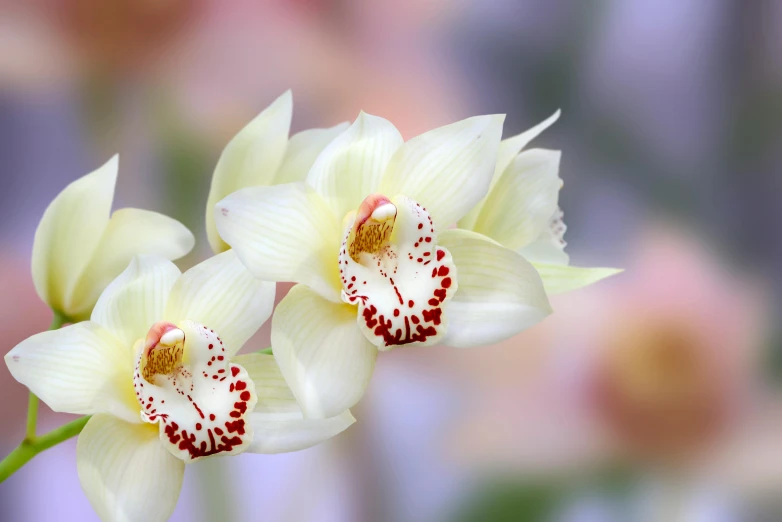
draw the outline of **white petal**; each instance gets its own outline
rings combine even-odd
[[[437,227],[443,229],[459,220],[485,196],[488,190],[497,157],[504,115],[474,117],[427,132],[408,141],[395,154],[383,176],[379,192],[390,196],[405,195],[421,203],[431,214]]]
[[[560,155],[559,151],[532,149],[519,155],[505,171],[487,198],[472,230],[494,239],[510,249],[516,250],[536,240],[548,228],[552,215],[557,211],[558,193],[562,183],[558,175]]]
[[[351,126],[347,121],[333,127],[324,129],[310,129],[299,132],[290,138],[282,164],[275,178],[275,184],[305,181],[309,171],[320,153],[326,146]]]
[[[97,415],[90,419],[78,438],[77,449],[77,470],[81,485],[94,510],[102,520],[116,522],[151,522],[168,520],[175,508],[181,488],[184,474],[184,463],[167,452],[159,441],[156,427],[145,424],[129,424],[108,415]]]
[[[118,156],[114,155],[106,164],[93,172],[69,184],[48,206],[36,230],[32,255],[32,274],[36,290],[41,299],[54,309],[67,315],[71,312],[66,306],[70,295],[80,275],[91,258],[108,223],[118,168]]]
[[[381,177],[386,168],[391,157],[404,142],[397,129],[388,120],[362,112],[351,126],[331,142],[320,154],[310,170],[306,181],[320,193],[333,210],[336,216],[341,220],[350,210],[355,210],[366,196],[377,191]]]
[[[337,260],[341,234],[340,225],[330,208],[314,190],[303,182],[269,187],[256,187],[240,190],[218,203],[217,225],[221,235],[234,250],[239,258],[255,277],[263,280],[282,282],[299,282],[309,286],[328,299],[338,302],[340,285]]]
[[[610,276],[620,273],[623,269],[609,268],[584,268],[559,265],[533,263],[532,263],[539,273],[543,282],[547,294],[552,295],[566,292],[590,285]]]
[[[208,240],[215,253],[229,249],[228,245],[220,239],[214,223],[214,208],[216,203],[228,195],[242,188],[253,186],[274,184],[277,172],[281,165],[285,154],[292,114],[292,96],[290,91],[286,91],[237,134],[224,149],[215,169],[212,180],[206,208],[206,223]]]
[[[132,385],[133,359],[129,349],[123,346],[111,335],[93,322],[83,322],[56,330],[39,333],[20,343],[5,356],[5,361],[13,377],[39,397],[54,411],[78,414],[90,414],[98,412],[111,413],[132,422],[140,422],[139,414],[140,406],[136,400]]]
[[[510,138],[506,139],[501,142],[498,150],[497,161],[492,179],[490,191],[491,191],[501,175],[519,153],[526,145],[550,126],[557,121],[560,115],[560,111],[558,109],[554,114],[542,122],[524,132]],[[459,228],[472,229],[485,201],[485,198],[469,212],[459,223]]]
[[[275,413],[255,412],[249,415],[249,423],[254,431],[254,439],[246,451],[254,453],[270,454],[297,451],[311,447],[327,440],[342,432],[354,423],[355,419],[348,409],[344,412],[334,417],[323,419],[305,419],[300,412],[296,413]]]
[[[91,320],[99,324],[115,336],[129,350],[138,339],[143,339],[153,324],[162,319],[171,288],[180,276],[180,271],[171,261],[155,256],[135,256],[125,270],[104,290],[93,310]]]
[[[164,318],[177,324],[182,320],[191,320],[207,326],[219,333],[224,344],[228,357],[232,357],[263,324],[271,314],[274,302],[275,290],[275,283],[258,280],[243,266],[232,249],[212,257],[188,270],[177,280],[171,291]]]
[[[363,335],[356,324],[356,309],[350,305],[332,303],[322,298],[304,285],[296,285],[278,305],[273,317],[271,337],[274,357],[307,418],[327,418],[337,416],[357,403],[363,395],[373,371],[377,350]]]
[[[542,122],[527,130],[515,136],[502,141],[499,148],[493,181],[493,183],[497,181],[499,177],[512,162],[522,149],[530,142],[558,120],[560,116],[560,110],[557,110],[555,113]]]
[[[452,346],[463,347],[491,344],[504,340],[537,323],[552,312],[540,277],[534,267],[517,253],[506,248],[477,233],[458,229],[452,229],[441,233],[438,242],[449,250],[456,265],[459,288],[455,296],[444,309],[448,319],[449,329],[442,343]]]
[[[69,308],[78,311],[74,319],[87,318],[103,289],[126,268],[134,255],[154,255],[171,260],[177,259],[189,253],[196,242],[193,234],[180,222],[159,213],[140,209],[126,208],[114,212],[101,238],[95,253],[76,286]]]
[[[254,438],[247,451],[257,453],[277,453],[302,450],[322,442],[340,433],[356,421],[349,411],[328,419],[305,419],[295,398],[286,383],[273,356],[269,354],[250,354],[236,357],[233,362],[245,368],[254,382],[258,400],[254,412],[248,418],[254,432]]]

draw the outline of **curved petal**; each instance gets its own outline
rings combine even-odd
[[[236,357],[233,362],[245,368],[254,382],[258,400],[254,411],[248,418],[254,432],[253,441],[246,451],[257,453],[278,453],[296,451],[310,447],[339,434],[356,421],[349,411],[328,419],[304,419],[301,409],[286,382],[273,356],[269,354],[259,354],[255,353]]]
[[[95,253],[76,286],[69,308],[79,311],[73,319],[88,318],[91,310],[103,289],[126,268],[134,255],[155,255],[171,260],[178,259],[191,251],[195,243],[194,235],[181,223],[169,217],[152,211],[130,208],[126,208],[114,212],[101,238]]]
[[[369,343],[356,324],[356,309],[350,305],[332,303],[322,298],[306,286],[296,285],[278,305],[273,316],[271,337],[274,356],[286,381],[300,404],[306,418],[328,418],[337,416],[357,403],[363,395],[373,372],[377,349]]]
[[[390,196],[405,195],[421,203],[431,214],[437,227],[443,229],[459,220],[485,196],[489,188],[500,142],[504,114],[469,118],[428,132],[407,141],[395,154],[383,176],[379,192]]]
[[[140,408],[135,396],[132,383],[133,362],[128,350],[111,335],[94,322],[84,322],[56,330],[39,333],[18,344],[5,357],[6,364],[13,377],[39,397],[54,411],[78,414],[109,413],[132,422],[140,422],[139,412]]]
[[[534,241],[549,228],[550,220],[557,210],[558,193],[563,181],[558,177],[560,152],[538,149],[532,149],[519,155],[505,171],[487,198],[473,228],[474,231],[492,238],[508,248],[516,250]]]
[[[496,164],[490,187],[491,191],[505,170],[524,147],[531,141],[559,119],[561,110],[557,110],[554,114],[542,122],[531,128],[513,137],[503,140],[499,146]],[[472,229],[485,201],[485,199],[477,205],[463,218],[459,222],[459,228],[468,229]]]
[[[169,518],[174,511],[181,489],[184,473],[184,462],[169,454],[159,441],[156,427],[146,424],[129,424],[108,415],[97,415],[90,419],[79,436],[77,446],[77,470],[81,485],[94,510],[102,520],[115,522],[158,521],[163,522]]]
[[[305,181],[309,171],[320,153],[326,146],[350,126],[349,122],[344,122],[330,128],[322,129],[310,129],[299,132],[290,138],[282,164],[274,180],[278,184]]]
[[[562,111],[558,110],[542,122],[527,130],[517,135],[502,141],[499,147],[496,166],[492,185],[498,180],[500,175],[510,166],[514,159],[525,146],[559,119],[561,112]]]
[[[228,195],[242,188],[253,186],[274,184],[276,175],[285,155],[292,114],[292,95],[290,91],[286,91],[246,126],[230,141],[221,154],[213,175],[206,207],[206,221],[207,235],[210,245],[215,253],[226,251],[230,247],[221,239],[214,222],[214,208],[216,203]]]
[[[178,268],[170,261],[156,256],[135,256],[129,265],[102,293],[92,312],[91,320],[102,326],[116,337],[129,353],[137,340],[144,339],[153,324],[162,319],[171,289],[181,274]]]
[[[36,290],[41,299],[54,309],[66,315],[72,311],[66,308],[70,295],[80,275],[92,256],[109,219],[118,167],[118,157],[116,155],[101,167],[71,183],[49,204],[36,230],[32,255],[32,274]]]
[[[223,342],[228,357],[232,357],[263,324],[271,314],[274,302],[276,283],[257,280],[241,263],[233,250],[214,256],[186,271],[173,285],[163,318],[177,324],[183,320],[190,320],[205,325],[219,333]]]
[[[329,144],[320,154],[307,175],[307,182],[325,199],[340,220],[351,210],[355,210],[366,196],[376,191],[380,183],[381,176],[385,170],[391,157],[403,143],[401,135],[390,121],[361,112],[353,124]]]
[[[459,288],[455,296],[445,308],[449,323],[449,329],[441,343],[457,347],[465,347],[491,344],[504,340],[537,323],[552,312],[540,277],[534,267],[518,254],[477,233],[458,229],[451,229],[442,233],[437,241],[449,250],[456,265]]]
[[[324,297],[334,301],[339,301],[340,286],[337,260],[340,242],[340,226],[330,208],[314,190],[303,182],[269,187],[256,187],[240,190],[218,203],[216,222],[221,235],[234,250],[241,261],[256,278],[269,281],[302,283],[311,287]]]
[[[622,269],[612,268],[583,268],[558,265],[535,263],[532,264],[540,275],[545,289],[548,295],[553,295],[566,292],[587,286],[623,271]]]

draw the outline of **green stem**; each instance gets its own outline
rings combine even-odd
[[[14,450],[0,462],[0,484],[38,454],[80,433],[90,417],[84,416],[60,427],[40,437],[27,438]]]
[[[256,353],[263,354],[273,354],[272,347],[268,347],[268,348],[257,351]]]
[[[30,392],[29,399],[25,437],[21,444],[0,462],[0,484],[11,475],[39,453],[76,435],[81,431],[89,418],[88,416],[77,419],[40,437],[36,436],[37,418],[39,399],[34,394]],[[55,311],[49,330],[56,330],[69,321],[67,317],[60,313]]]

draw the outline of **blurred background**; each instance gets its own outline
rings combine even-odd
[[[115,208],[130,206],[161,211],[187,224],[199,239],[195,251],[179,264],[185,269],[209,255],[202,219],[211,175],[221,149],[237,131],[289,87],[294,95],[293,131],[351,120],[362,110],[391,119],[406,137],[475,114],[506,113],[505,137],[519,133],[561,108],[563,117],[531,146],[563,149],[561,205],[566,214],[568,250],[574,265],[624,267],[622,275],[552,300],[556,313],[539,325],[500,345],[464,351],[443,347],[382,353],[370,390],[356,410],[357,424],[327,444],[295,454],[211,459],[189,467],[174,521],[496,522],[513,521],[782,521],[782,337],[780,327],[782,233],[782,3],[774,0],[597,0],[593,1],[451,0],[276,0],[220,2],[216,0],[2,0],[0,4],[0,322],[4,351],[49,325],[50,313],[36,296],[29,271],[33,234],[45,207],[63,187],[121,153]],[[96,520],[76,478],[74,439],[42,454],[0,486],[0,521]],[[23,437],[28,392],[0,367],[0,454],[7,454]],[[42,407],[41,431],[70,420]],[[268,347],[268,331],[262,331],[247,351]]]

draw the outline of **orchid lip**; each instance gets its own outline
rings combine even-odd
[[[160,438],[166,448],[175,456],[187,462],[217,454],[230,455],[243,451],[252,441],[252,431],[245,418],[253,409],[257,400],[253,383],[244,367],[229,362],[221,338],[207,326],[184,320],[179,326],[166,322],[156,323],[150,330],[138,358],[134,378],[134,386],[141,409],[142,421],[160,425]]]
[[[456,268],[447,249],[437,246],[434,225],[426,209],[410,198],[399,196],[391,200],[384,195],[374,194],[367,197],[358,208],[355,218],[346,230],[339,258],[343,302],[359,306],[359,326],[370,341],[381,349],[407,344],[435,344],[446,332],[446,319],[443,314],[444,303],[452,297],[456,290]]]

